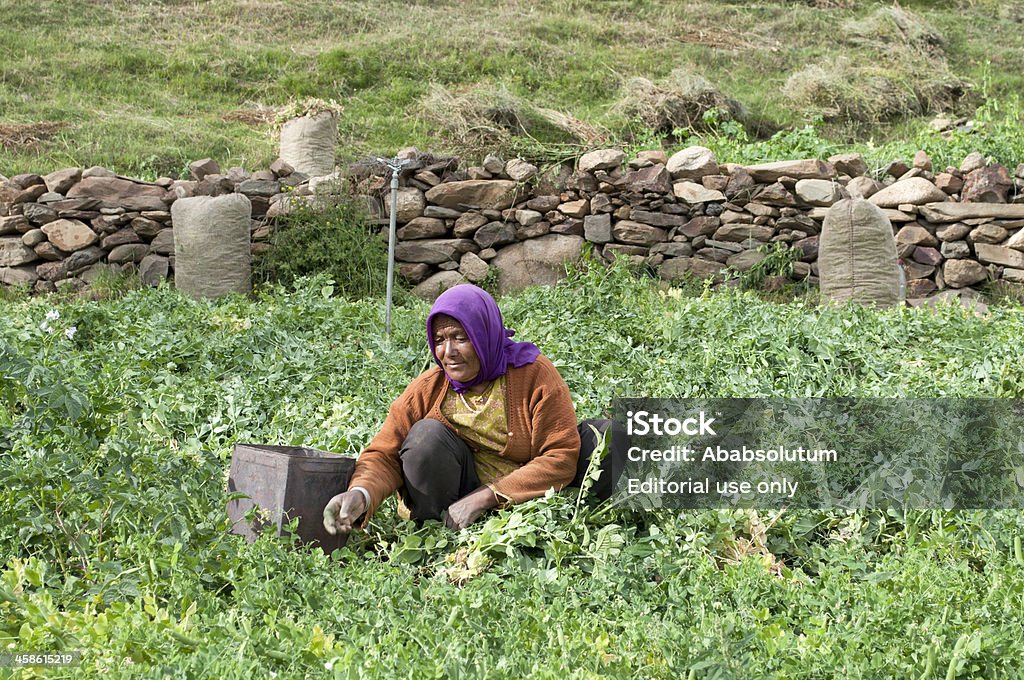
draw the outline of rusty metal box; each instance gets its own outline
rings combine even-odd
[[[244,493],[247,497],[229,501],[227,508],[232,524],[231,532],[245,537],[252,543],[268,524],[280,535],[282,527],[295,517],[299,518],[297,533],[303,543],[319,545],[326,553],[344,545],[347,537],[329,535],[323,525],[323,509],[333,496],[346,490],[354,468],[355,459],[338,454],[304,447],[246,444],[236,444],[233,451],[228,484],[229,493]],[[263,511],[253,522],[246,521],[245,516],[256,505]]]

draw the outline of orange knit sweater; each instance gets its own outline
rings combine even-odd
[[[517,368],[510,368],[506,374],[506,406],[508,425],[508,442],[502,455],[515,462],[522,463],[522,467],[492,482],[493,490],[516,503],[542,496],[550,487],[560,490],[575,477],[581,441],[576,428],[576,416],[567,386],[550,360],[541,354],[533,363]],[[361,486],[370,493],[370,505],[365,515],[364,526],[382,502],[402,485],[399,450],[412,425],[423,418],[433,418],[454,429],[441,413],[440,405],[449,385],[443,370],[435,366],[414,379],[399,398],[393,402],[381,429],[359,456],[349,487]]]

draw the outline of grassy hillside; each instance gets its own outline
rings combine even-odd
[[[268,163],[277,155],[270,120],[290,100],[313,96],[342,102],[340,155],[353,158],[414,145],[436,151],[476,152],[496,148],[547,157],[573,154],[581,145],[682,143],[678,116],[665,122],[636,102],[640,77],[660,91],[693,93],[697,75],[743,107],[735,112],[752,138],[820,118],[819,139],[836,145],[907,140],[925,146],[921,125],[935,113],[970,115],[982,103],[993,121],[1018,111],[1014,98],[1024,85],[1024,3],[987,0],[890,4],[844,0],[757,3],[569,0],[557,3],[503,0],[428,2],[303,0],[194,2],[43,0],[30,4],[0,0],[4,25],[0,61],[0,174],[99,164],[133,175],[180,175],[188,161],[205,156],[251,168]],[[543,109],[566,115],[553,124]],[[773,153],[787,153],[794,147],[782,144]]]

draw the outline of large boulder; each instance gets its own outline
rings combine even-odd
[[[550,234],[541,237],[520,242],[503,248],[490,263],[497,271],[497,280],[499,293],[503,294],[522,289],[532,285],[552,285],[565,276],[565,266],[567,262],[577,260],[580,256],[584,242],[583,238],[570,235]]]
[[[509,208],[515,202],[518,184],[509,180],[466,180],[444,183],[432,188],[426,192],[426,200],[433,204],[448,208],[463,210],[475,209],[484,210],[488,209],[501,210]]]

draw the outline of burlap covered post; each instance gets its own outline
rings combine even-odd
[[[292,119],[283,125],[280,135],[280,158],[289,164],[297,171],[312,177],[324,176],[333,172],[335,163],[335,151],[337,136],[337,117],[333,112],[324,111],[314,116],[304,116]]]
[[[251,291],[250,229],[251,201],[243,194],[230,194],[216,197],[202,196],[179,199],[172,204],[171,210],[175,240],[175,287],[194,297],[215,297],[234,292],[246,294]]]
[[[881,209],[864,199],[851,198],[840,200],[831,207],[825,217],[819,243],[818,263],[821,293],[824,298],[839,302],[850,301],[886,307],[900,303],[898,265],[895,242],[891,224]]]

